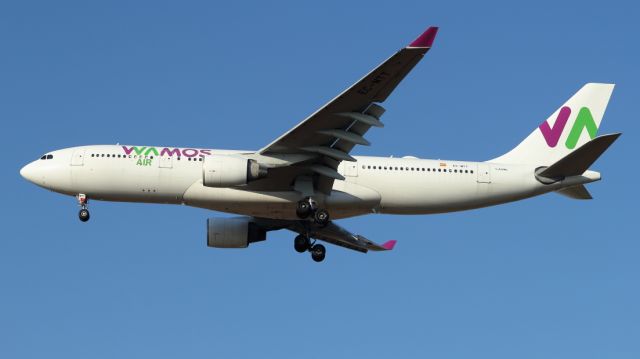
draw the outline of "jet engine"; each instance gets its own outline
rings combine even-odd
[[[266,231],[253,222],[247,217],[235,217],[233,218],[211,218],[207,220],[207,246],[219,248],[246,248],[251,243],[266,240]]]
[[[265,177],[267,173],[266,169],[262,167],[256,161],[237,156],[219,155],[205,156],[203,163],[203,185],[209,187],[227,187],[246,184],[252,181]]]

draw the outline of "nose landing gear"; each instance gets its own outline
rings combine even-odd
[[[88,198],[83,194],[78,194],[77,196],[78,202],[81,208],[78,214],[80,221],[85,222],[87,222],[90,218],[90,214],[88,208]]]

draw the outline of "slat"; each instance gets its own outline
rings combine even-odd
[[[343,140],[356,144],[368,146],[371,144],[363,137],[359,135],[354,133],[336,129],[330,129],[326,130],[321,130],[317,133],[334,137]]]
[[[333,169],[325,166],[319,165],[311,165],[309,168],[314,172],[318,173],[318,174],[338,180],[344,180],[345,178],[336,171]]]
[[[384,127],[384,124],[379,120],[373,116],[360,113],[352,112],[343,112],[341,113],[336,113],[337,116],[345,117],[354,120],[367,124],[374,127]]]
[[[319,146],[311,146],[307,147],[303,147],[300,149],[310,152],[318,153],[338,160],[342,160],[347,161],[354,162],[357,160],[346,153],[342,151],[327,147]]]

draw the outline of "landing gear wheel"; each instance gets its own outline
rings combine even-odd
[[[316,211],[314,215],[314,219],[315,223],[323,227],[327,225],[330,221],[330,217],[328,211],[324,209],[320,209]]]
[[[311,249],[311,255],[312,259],[316,262],[322,262],[325,258],[326,254],[326,250],[324,246],[320,244],[315,244]]]
[[[90,218],[90,214],[88,210],[89,209],[84,208],[80,210],[78,215],[81,222],[87,222]]]
[[[296,236],[294,240],[294,248],[297,252],[302,253],[310,249],[310,241],[308,237],[306,236],[301,234],[301,235]]]
[[[296,211],[296,215],[301,219],[304,219],[308,217],[312,213],[312,209],[311,205],[308,200],[302,200],[297,203]]]

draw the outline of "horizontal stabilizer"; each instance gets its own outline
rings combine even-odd
[[[536,175],[542,177],[550,179],[560,179],[571,176],[577,176],[583,174],[609,147],[622,133],[617,133],[600,136],[595,138],[543,170]]]
[[[587,189],[584,185],[577,185],[569,187],[556,191],[556,193],[560,194],[573,199],[588,200],[593,198]]]

